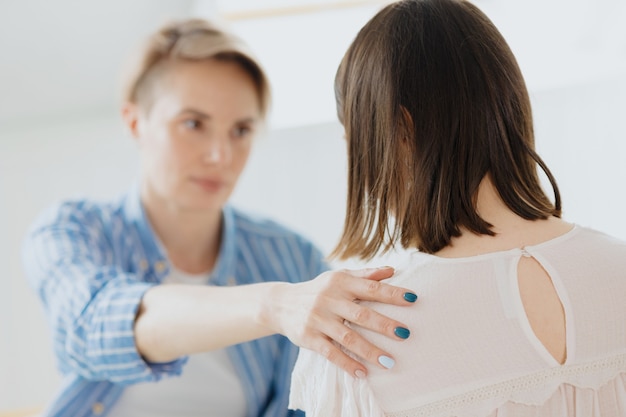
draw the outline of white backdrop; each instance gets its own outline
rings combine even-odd
[[[626,179],[626,145],[623,121],[626,114],[626,39],[622,30],[615,29],[616,16],[624,16],[622,2],[520,2],[505,10],[501,3],[484,0],[480,4],[493,12],[496,23],[500,20],[528,79],[533,102],[539,151],[553,171],[561,187],[566,219],[602,230],[626,240],[626,198],[623,184]],[[125,189],[136,172],[136,155],[132,141],[124,135],[120,122],[107,110],[76,118],[33,119],[23,123],[0,126],[0,262],[4,271],[0,284],[0,410],[42,405],[51,397],[58,384],[44,317],[35,296],[26,284],[20,263],[20,243],[28,226],[38,212],[55,201],[73,196],[112,197]],[[288,95],[277,94],[274,127],[258,143],[233,199],[238,206],[277,218],[307,235],[328,254],[339,235],[344,207],[345,183],[345,149],[340,125],[333,121],[334,109],[326,96],[314,101],[306,92],[317,75],[332,76],[336,64],[334,60],[329,66],[316,70],[314,62],[305,74],[306,66],[294,68],[296,79],[275,73],[275,64],[267,62],[274,86]],[[263,32],[264,26],[257,22],[249,26],[236,26],[245,38],[252,37],[251,26]],[[285,105],[306,116],[296,120],[280,116]],[[298,61],[291,52],[278,51],[276,58]],[[568,37],[562,31],[574,31],[576,27],[584,27],[583,31]],[[270,55],[259,44],[257,52],[262,58]],[[553,21],[564,25],[561,31],[555,30]],[[332,97],[332,79],[325,94]]]

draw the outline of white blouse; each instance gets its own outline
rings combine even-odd
[[[626,243],[596,231],[577,226],[564,235],[534,246],[464,258],[444,258],[418,253],[413,256],[410,267],[400,272],[388,282],[411,289],[421,297],[413,307],[375,306],[376,310],[407,325],[412,333],[406,341],[396,341],[361,328],[356,329],[374,343],[393,355],[396,363],[391,371],[368,365],[369,376],[365,379],[354,378],[313,352],[302,349],[292,376],[290,407],[305,410],[308,417],[322,416],[413,417],[522,417],[537,416],[604,417],[626,416]],[[518,286],[517,265],[521,256],[532,256],[550,276],[563,306],[566,322],[566,361],[562,366],[549,353],[533,332],[524,309]]]

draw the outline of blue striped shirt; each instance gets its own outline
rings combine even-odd
[[[63,203],[45,212],[32,227],[24,243],[23,260],[27,276],[43,303],[53,334],[54,349],[64,379],[62,387],[43,416],[71,417],[104,416],[128,384],[158,380],[164,376],[181,374],[187,360],[183,357],[169,363],[148,363],[139,355],[134,342],[133,325],[142,295],[151,287],[159,284],[169,272],[170,266],[146,217],[136,187],[119,200],[111,203],[97,203],[84,200]],[[307,280],[326,270],[327,266],[320,251],[299,235],[271,221],[255,219],[227,205],[223,211],[223,231],[219,257],[211,276],[211,282],[216,285],[236,285],[278,280],[292,282]],[[247,400],[247,417],[271,417],[299,415],[287,410],[290,374],[297,355],[297,348],[284,336],[274,335],[229,347],[228,352],[242,382]]]

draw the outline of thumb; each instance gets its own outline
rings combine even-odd
[[[354,277],[378,281],[392,277],[395,271],[393,267],[387,266],[376,268],[367,268],[356,270],[349,270],[343,271],[347,274],[354,276]]]

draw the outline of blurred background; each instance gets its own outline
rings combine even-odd
[[[220,20],[248,42],[266,68],[273,86],[273,107],[267,131],[259,141],[232,200],[238,207],[275,218],[308,236],[328,254],[339,236],[345,207],[345,153],[342,130],[335,117],[333,79],[338,62],[360,27],[388,1],[258,0],[115,0],[87,2],[75,0],[3,0],[0,4],[0,264],[4,272],[0,277],[0,411],[41,407],[48,401],[59,383],[42,309],[25,280],[20,262],[20,245],[28,226],[42,209],[61,199],[82,196],[105,199],[122,193],[137,174],[137,157],[133,142],[123,130],[118,110],[117,86],[123,63],[139,40],[169,19],[197,16]],[[532,95],[538,149],[560,183],[566,219],[626,239],[626,131],[626,0],[536,0],[514,1],[474,0],[503,32],[517,57]],[[372,264],[401,262],[403,254],[399,252]],[[336,266],[359,266],[357,261]]]

